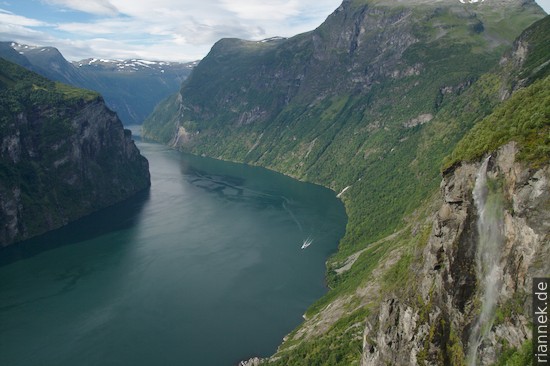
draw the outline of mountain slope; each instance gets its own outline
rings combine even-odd
[[[403,214],[412,212],[426,194],[439,184],[438,163],[474,122],[488,112],[499,99],[489,90],[479,92],[484,107],[448,123],[454,112],[451,103],[485,72],[496,65],[501,54],[528,24],[543,15],[534,2],[494,1],[472,4],[449,1],[404,4],[396,1],[361,2],[345,1],[317,30],[285,40],[263,43],[229,39],[218,42],[183,85],[180,94],[161,104],[144,125],[145,135],[196,153],[261,165],[330,187],[337,192],[350,187],[343,196],[349,210],[350,228],[341,245],[341,251],[387,235],[399,225]],[[395,180],[396,171],[402,177]]]
[[[471,365],[475,358],[480,365],[525,365],[530,361],[532,349],[530,323],[532,313],[530,296],[533,277],[547,277],[550,272],[550,249],[547,244],[550,239],[550,153],[550,109],[550,74],[535,72],[550,62],[550,43],[539,41],[550,34],[550,17],[546,17],[525,31],[515,43],[514,49],[501,60],[501,67],[490,74],[485,75],[462,96],[460,106],[476,107],[479,95],[475,90],[484,89],[488,80],[497,80],[497,88],[492,88],[494,95],[508,95],[516,85],[523,84],[509,99],[496,105],[494,111],[480,122],[459,142],[446,163],[444,178],[437,193],[426,198],[413,214],[408,216],[401,230],[341,260],[333,260],[331,265],[334,287],[325,298],[318,301],[306,314],[306,320],[297,330],[288,336],[276,355],[270,359],[269,365],[307,365],[325,360],[327,364],[395,365],[420,364]],[[477,268],[484,247],[479,238],[481,229],[490,225],[477,226],[480,216],[473,194],[482,166],[481,156],[487,163],[487,183],[488,199],[502,228],[496,252],[490,255],[502,281],[494,291],[493,303],[487,318],[482,318],[483,305],[489,302],[484,296],[485,280]],[[477,340],[475,330],[480,318],[488,332]],[[529,75],[529,83],[512,75]],[[538,63],[527,62],[534,57]]]
[[[470,329],[478,317],[481,281],[475,278],[476,216],[471,192],[476,170],[482,165],[476,161],[463,170],[456,170],[463,158],[474,159],[516,138],[518,144],[505,147],[487,171],[504,182],[509,203],[518,207],[531,207],[544,218],[528,224],[529,209],[507,212],[512,228],[506,244],[549,257],[541,248],[549,230],[542,224],[548,209],[536,203],[548,197],[520,191],[523,184],[531,188],[538,177],[548,177],[544,119],[526,123],[524,131],[511,124],[502,138],[463,154],[460,148],[444,162],[443,205],[439,191],[441,162],[474,125],[485,126],[512,108],[500,104],[518,90],[536,84],[509,101],[519,105],[527,93],[545,99],[539,94],[547,85],[549,17],[542,19],[520,36],[503,59],[502,55],[522,30],[545,15],[533,1],[491,1],[469,4],[451,1],[356,1],[345,1],[318,29],[289,39],[266,43],[229,39],[219,41],[183,84],[180,92],[161,103],[143,125],[145,135],[184,150],[219,158],[261,165],[333,188],[345,202],[349,221],[338,251],[327,263],[330,291],[307,311],[304,323],[289,335],[269,364],[290,365],[464,364],[470,348]],[[533,268],[532,256],[520,266],[506,268],[507,278],[518,278],[515,289],[511,279],[498,302],[499,324],[507,328],[500,335],[489,333],[495,343],[483,343],[479,356],[486,365],[520,345],[530,336],[524,331],[528,309],[517,306],[530,282],[525,272],[542,274],[548,268]],[[518,264],[522,251],[504,251],[503,260]],[[532,231],[537,234],[519,245],[511,236]],[[529,116],[540,113],[538,101],[519,114]],[[506,169],[515,169],[522,178],[514,181]],[[492,127],[478,127],[490,133]]]
[[[63,56],[55,47],[35,47],[13,43],[5,43],[8,44],[25,59],[26,59],[31,66],[31,70],[51,80],[57,81],[76,86],[83,86],[86,82],[86,78],[77,71]]]
[[[26,57],[22,55],[13,48],[9,42],[0,42],[0,56],[6,60],[15,63],[28,69],[33,69],[31,64]]]
[[[0,220],[3,224],[0,228],[0,247],[23,240],[61,226],[92,212],[123,200],[148,187],[150,183],[147,160],[141,155],[131,139],[131,134],[123,129],[121,122],[113,112],[108,109],[97,93],[50,81],[13,63],[0,59]]]
[[[402,246],[410,252],[407,276],[402,271],[398,279],[403,282],[398,288],[384,294],[377,309],[366,317],[361,365],[404,364],[415,361],[420,364],[473,365],[526,365],[532,362],[532,305],[531,298],[533,278],[547,277],[550,272],[550,251],[547,245],[550,239],[550,153],[550,109],[550,75],[515,94],[481,122],[460,142],[457,151],[470,144],[478,146],[479,132],[486,129],[494,131],[495,123],[505,125],[510,133],[495,144],[489,145],[483,158],[459,163],[445,173],[436,205],[423,225],[431,232],[423,242]],[[397,265],[383,276],[395,280]],[[480,203],[485,198],[485,209]]]
[[[100,92],[108,102],[109,107],[116,111],[125,124],[141,124],[146,117],[150,114],[158,103],[178,89],[181,83],[189,75],[196,62],[185,63],[139,60],[102,60],[92,59],[79,61],[72,64],[88,80],[83,86]]]
[[[71,85],[97,91],[103,95],[108,106],[119,114],[122,121],[126,124],[140,124],[153,109],[158,102],[178,90],[179,86],[191,71],[196,63],[155,62],[140,60],[106,60],[90,59],[72,63],[66,60],[56,48],[50,47],[38,47],[19,44],[11,42],[0,42],[0,56],[40,74],[50,79]],[[14,58],[14,53],[19,54]]]

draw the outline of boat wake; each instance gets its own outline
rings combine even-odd
[[[297,225],[297,226],[302,233],[304,231],[303,228],[301,224],[294,214],[288,207],[286,204],[289,201],[286,197],[282,196],[283,200],[283,204],[282,205],[283,209],[287,212],[292,219]]]
[[[310,246],[313,242],[313,238],[312,240],[309,236],[307,239],[305,239],[301,247],[301,249],[305,249]]]

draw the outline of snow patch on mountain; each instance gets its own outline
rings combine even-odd
[[[192,69],[197,65],[199,61],[197,61],[186,63],[162,61],[158,61],[139,59],[130,59],[126,60],[116,59],[101,59],[91,58],[72,63],[78,68],[87,67],[91,67],[115,70],[119,72],[135,72],[145,70],[149,70],[155,72],[165,73],[167,69],[178,69],[185,68]]]

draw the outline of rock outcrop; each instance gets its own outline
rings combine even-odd
[[[364,338],[362,365],[399,364],[440,364],[459,365],[464,363],[472,347],[470,335],[480,311],[482,300],[480,280],[476,275],[476,251],[480,242],[476,224],[478,218],[472,193],[480,163],[464,163],[445,176],[441,186],[442,206],[435,216],[432,231],[427,245],[419,255],[420,263],[414,276],[418,279],[417,286],[408,296],[391,297],[383,301],[376,315],[367,321]],[[533,169],[515,159],[517,152],[515,142],[502,147],[490,158],[487,172],[488,178],[505,202],[502,219],[504,237],[498,262],[502,270],[496,311],[491,328],[480,344],[477,354],[478,364],[487,365],[494,363],[506,348],[518,348],[532,336],[528,327],[531,311],[530,295],[533,277],[543,277],[550,273],[550,212],[550,166]]]
[[[262,360],[256,357],[245,361],[243,361],[239,362],[238,366],[258,366],[261,364]]]
[[[94,211],[117,203],[148,187],[150,182],[147,160],[140,154],[131,137],[130,131],[125,130],[116,114],[107,108],[102,98],[97,94],[51,82],[4,60],[0,60],[2,68],[0,115],[1,119],[0,142],[0,246],[5,246],[59,227]]]

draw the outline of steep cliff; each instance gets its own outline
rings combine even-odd
[[[61,226],[82,216],[120,201],[148,187],[150,183],[147,160],[141,155],[131,139],[131,133],[124,130],[116,114],[108,109],[98,94],[52,82],[0,58],[0,245],[4,246],[42,233]]]
[[[336,284],[326,297],[314,304],[305,315],[304,323],[287,337],[278,352],[266,362],[271,365],[306,365],[321,361],[331,365],[493,365],[527,365],[531,357],[531,286],[533,277],[547,277],[550,273],[550,153],[550,77],[546,77],[523,89],[519,89],[461,140],[451,157],[463,157],[446,169],[438,192],[426,199],[405,221],[400,230],[340,260],[336,257],[329,262],[329,268]],[[502,61],[514,59],[517,47]],[[464,154],[464,146],[472,147],[468,154]],[[546,26],[538,30],[547,34],[548,20]],[[486,209],[480,209],[481,200]]]
[[[516,143],[512,142],[500,148],[488,158],[487,178],[489,194],[502,205],[493,213],[499,222],[498,254],[493,256],[495,275],[498,280],[489,300],[479,262],[487,263],[481,237],[483,228],[478,228],[479,213],[474,202],[474,187],[483,163],[464,163],[445,176],[441,186],[441,206],[433,220],[433,227],[425,247],[418,250],[411,271],[414,278],[409,289],[384,299],[380,307],[368,318],[364,336],[362,365],[399,364],[427,364],[470,365],[475,358],[480,365],[494,364],[511,349],[521,348],[531,337],[531,304],[530,296],[533,277],[545,277],[550,273],[550,209],[550,166],[546,164],[535,170],[524,162],[517,160],[518,150]],[[485,334],[476,334],[476,325],[488,300],[496,305],[484,320]],[[530,358],[530,350],[523,351]]]

